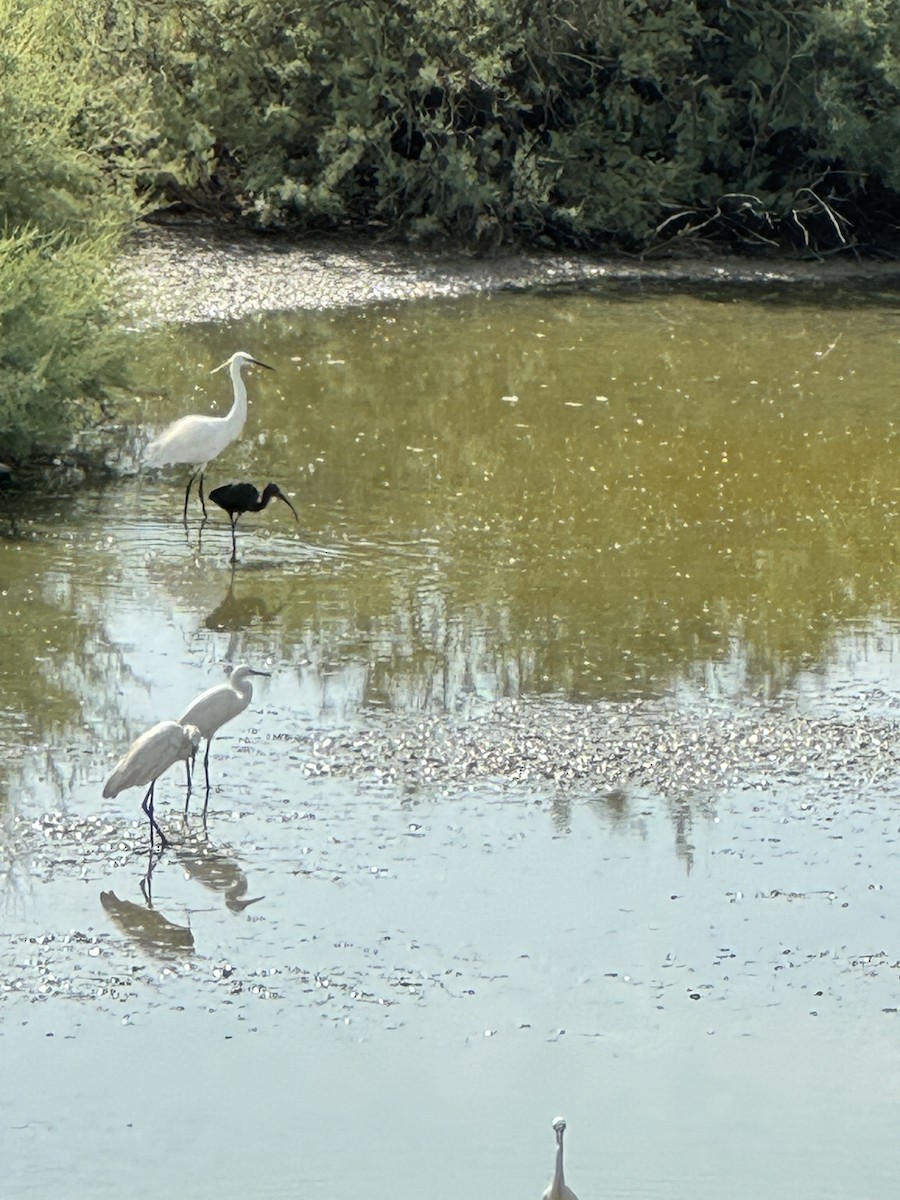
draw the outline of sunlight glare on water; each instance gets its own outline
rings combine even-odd
[[[10,1087],[0,1102],[0,1145],[11,1196],[156,1196],[162,1170],[178,1198],[298,1195],[326,1199],[541,1195],[553,1169],[552,1117],[567,1116],[567,1178],[580,1198],[878,1200],[891,1193],[893,1133],[900,1111],[894,1023],[898,1017],[898,674],[896,298],[888,294],[670,293],[617,288],[301,314],[136,335],[136,393],[118,453],[124,478],[57,496],[1,496],[0,601],[6,616],[0,774],[0,1049]],[[137,789],[101,801],[104,779],[129,742],[243,661],[268,670],[247,710],[213,741],[208,826],[197,795],[185,820],[182,768],[159,780],[156,812],[174,840],[147,880],[147,830]],[[180,521],[186,470],[131,474],[142,442],[181,413],[227,411],[228,379],[209,370],[239,348],[276,367],[249,375],[250,411],[243,437],[208,468],[206,484],[276,481],[298,508],[300,526],[279,503],[238,521],[236,567],[225,514]]]

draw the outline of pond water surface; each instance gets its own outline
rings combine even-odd
[[[0,604],[5,615],[0,722],[0,1136],[5,1194],[14,1197],[304,1197],[332,1200],[540,1196],[553,1168],[553,1117],[567,1116],[567,1179],[580,1198],[878,1200],[892,1193],[899,1098],[900,629],[897,297],[891,293],[757,290],[669,293],[610,287],[298,314],[134,334],[136,396],[125,437],[107,433],[123,476],[105,488],[1,499]],[[102,801],[103,782],[129,742],[243,661],[272,673],[213,745],[208,820],[176,767],[157,786],[157,813],[174,844],[150,859],[139,789]],[[235,566],[225,514],[180,516],[186,472],[137,473],[136,457],[153,430],[182,413],[226,410],[228,377],[208,370],[241,348],[276,368],[247,374],[252,406],[243,437],[208,468],[207,489],[232,480],[277,481],[301,516],[276,503],[239,521]]]

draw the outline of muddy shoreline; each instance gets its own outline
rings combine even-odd
[[[664,287],[789,286],[812,291],[865,284],[883,288],[900,288],[900,263],[856,260],[847,256],[826,261],[750,259],[717,255],[659,259],[512,251],[481,257],[450,250],[422,250],[400,245],[320,236],[299,242],[274,237],[257,237],[193,225],[146,225],[130,239],[121,260],[119,277],[136,326],[221,321],[278,311],[330,309],[418,299],[452,298],[508,290],[546,289],[563,286],[636,285]]]

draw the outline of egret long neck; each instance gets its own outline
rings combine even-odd
[[[564,1184],[563,1157],[563,1135],[560,1131],[557,1138],[557,1147],[554,1176],[553,1184],[554,1190],[554,1195],[561,1195]]]
[[[241,364],[237,362],[231,362],[229,370],[233,393],[233,404],[225,419],[238,430],[242,429],[247,417],[247,392],[241,372]]]

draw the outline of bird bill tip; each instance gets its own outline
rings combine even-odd
[[[279,492],[278,497],[282,499],[287,505],[290,509],[295,517],[295,521],[299,523],[299,519],[298,515],[294,506],[291,502],[283,493]]]
[[[274,368],[258,359],[246,352],[238,351],[233,354],[223,362],[216,367],[212,369],[210,373],[216,373],[231,365],[236,359],[241,358],[247,363],[257,365],[269,370],[274,370]]]

